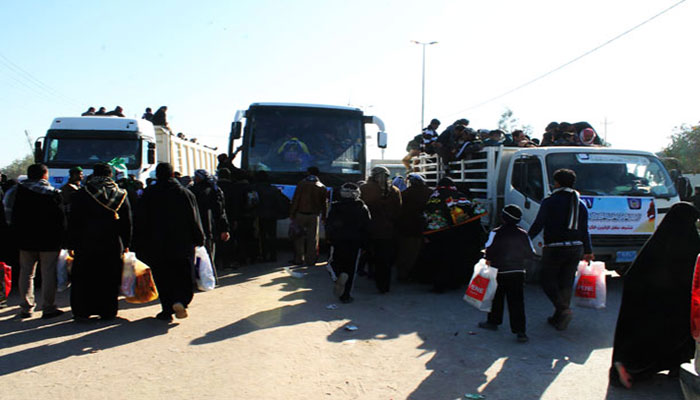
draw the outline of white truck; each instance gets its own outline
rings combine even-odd
[[[437,158],[423,154],[418,157],[418,167],[432,186],[445,175],[457,182],[465,183],[472,195],[490,213],[481,220],[486,228],[492,228],[500,224],[500,211],[506,204],[516,204],[523,210],[522,227],[528,230],[534,221],[542,201],[553,189],[552,175],[557,169],[566,168],[574,170],[578,176],[575,186],[588,208],[589,218],[589,230],[596,259],[606,262],[607,269],[619,269],[628,266],[672,205],[680,200],[673,181],[661,161],[653,154],[648,152],[600,147],[543,147],[529,148],[493,146],[472,154],[472,159],[452,162],[447,171]],[[532,242],[539,256],[544,244],[541,232]]]
[[[116,159],[122,160],[128,174],[143,182],[150,177],[154,177],[156,163],[170,161],[174,168],[184,176],[193,176],[195,169],[205,169],[213,173],[217,165],[216,149],[208,147],[179,138],[163,126],[155,126],[146,120],[115,117],[83,116],[85,117],[63,117],[54,119],[45,137],[37,139],[35,146],[35,161],[43,163],[49,167],[50,183],[59,188],[67,182],[69,169],[77,165],[89,171],[96,162],[109,162]]]

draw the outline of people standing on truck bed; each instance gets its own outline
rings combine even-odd
[[[386,293],[390,291],[391,269],[395,260],[396,242],[396,226],[401,208],[401,193],[398,188],[392,185],[389,179],[390,172],[386,167],[378,166],[372,169],[368,181],[360,187],[361,198],[370,210],[371,220],[369,228],[369,263],[373,266],[377,288],[380,293]]]
[[[93,315],[98,315],[103,319],[112,319],[117,316],[119,291],[123,265],[122,256],[131,244],[132,222],[130,205],[126,191],[119,188],[112,178],[112,170],[109,165],[102,163],[94,164],[92,175],[87,180],[85,185],[72,198],[72,204],[68,227],[68,249],[74,251],[75,255],[72,270],[72,282],[70,300],[72,312],[76,321],[84,320]]]
[[[6,207],[11,220],[10,225],[19,249],[20,272],[18,285],[21,299],[19,318],[30,318],[35,307],[34,282],[37,264],[40,264],[42,280],[42,318],[46,319],[61,315],[64,312],[56,307],[55,298],[57,287],[57,276],[56,269],[58,256],[65,240],[65,216],[59,191],[51,186],[48,181],[49,175],[48,168],[42,164],[32,164],[27,169],[27,179],[18,185],[8,195]]]
[[[204,235],[201,224],[195,196],[173,178],[173,167],[168,163],[160,163],[156,168],[156,183],[147,187],[137,205],[134,216],[134,247],[137,257],[151,267],[154,280],[158,290],[162,311],[156,315],[157,320],[170,321],[175,312],[177,318],[187,317],[186,309],[193,297],[193,269],[195,247],[204,245]]]
[[[295,240],[295,256],[294,263],[310,266],[314,266],[317,260],[318,255],[319,233],[319,221],[321,220],[325,223],[328,205],[327,202],[328,196],[326,187],[320,180],[318,176],[320,172],[317,167],[313,166],[307,169],[307,176],[297,184],[292,200],[290,208],[290,217],[293,223],[300,227],[305,233]]]
[[[535,220],[529,230],[529,237],[534,238],[543,230],[544,247],[542,257],[541,283],[545,293],[555,308],[554,314],[546,320],[558,330],[566,330],[572,318],[572,312],[570,308],[570,302],[575,274],[580,260],[591,261],[594,257],[591,246],[591,241],[588,229],[588,212],[584,203],[580,200],[579,193],[573,189],[576,178],[575,172],[568,169],[559,169],[553,173],[554,189],[551,195],[543,200]]]
[[[435,154],[436,150],[434,145],[438,138],[437,130],[440,124],[439,119],[432,119],[429,125],[423,129],[422,133],[414,137],[408,144],[406,150],[408,153],[402,160],[403,165],[406,167],[407,173],[413,172],[412,162],[412,158],[417,156],[422,152],[430,155]]]
[[[454,160],[454,156],[458,150],[458,146],[457,143],[465,129],[469,124],[469,120],[465,119],[459,119],[445,129],[438,137],[434,144],[437,153],[443,160],[446,163]]]

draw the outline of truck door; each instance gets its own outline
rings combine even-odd
[[[524,213],[520,224],[524,229],[528,229],[534,221],[539,209],[540,204],[545,196],[545,185],[544,170],[541,158],[534,155],[522,155],[514,160],[510,173],[510,185],[506,185],[505,204],[514,204],[520,207]]]

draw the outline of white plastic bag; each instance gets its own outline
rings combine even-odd
[[[59,253],[56,269],[57,273],[57,291],[62,292],[68,289],[70,285],[68,270],[69,255],[68,250],[62,249]]]
[[[120,294],[126,297],[134,297],[134,289],[136,281],[135,267],[136,263],[136,257],[134,252],[128,252],[123,254],[123,260],[122,275],[120,289]]]
[[[497,289],[497,278],[498,270],[486,264],[486,259],[481,259],[474,267],[474,272],[463,298],[468,303],[472,305],[481,311],[490,312],[494,296]]]
[[[202,291],[209,291],[215,289],[215,279],[212,264],[206,248],[201,246],[195,248],[195,268],[197,277],[196,281],[198,289]]]
[[[606,307],[606,284],[605,263],[595,261],[588,264],[585,260],[579,263],[574,283],[574,301],[577,306],[600,309]]]

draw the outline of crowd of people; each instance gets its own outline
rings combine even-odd
[[[487,129],[474,129],[469,126],[469,119],[462,118],[457,120],[438,135],[438,129],[441,123],[438,119],[432,119],[429,125],[423,129],[421,133],[409,141],[406,149],[408,154],[401,160],[408,172],[413,172],[412,159],[422,153],[430,155],[438,154],[444,163],[470,158],[470,154],[477,152],[487,146],[528,147],[549,146],[602,146],[603,142],[589,123],[585,122],[570,123],[566,122],[552,122],[547,125],[541,139],[532,138],[520,129],[516,129],[511,132],[506,132],[500,129],[491,130]]]
[[[330,195],[320,171],[312,165],[297,186],[291,200],[270,182],[266,171],[249,172],[235,167],[228,154],[220,154],[216,175],[200,169],[192,177],[180,176],[169,163],[158,164],[154,179],[143,185],[132,177],[116,177],[110,164],[96,163],[88,177],[80,167],[71,169],[69,180],[60,190],[49,185],[47,166],[33,163],[27,170],[27,180],[17,184],[4,181],[0,222],[4,244],[13,243],[18,253],[20,305],[19,319],[31,317],[37,305],[33,284],[38,265],[42,276],[41,303],[42,319],[54,318],[64,313],[56,305],[56,266],[60,250],[67,249],[73,257],[70,303],[74,320],[86,321],[95,315],[107,320],[117,317],[123,253],[130,251],[151,267],[162,309],[155,317],[164,321],[187,317],[187,309],[194,296],[194,247],[204,246],[217,270],[236,268],[249,263],[277,261],[277,221],[290,218],[289,236],[294,242],[294,265],[313,267],[319,262],[320,227],[323,223],[330,250],[326,268],[333,282],[333,291],[342,303],[353,303],[353,287],[359,276],[374,280],[379,295],[391,292],[393,269],[398,271],[398,282],[428,283],[437,294],[461,288],[471,279],[474,266],[481,257],[498,270],[498,286],[491,311],[478,327],[495,331],[503,322],[503,310],[507,301],[511,331],[519,342],[527,342],[524,288],[527,261],[535,255],[531,239],[543,232],[541,284],[554,310],[547,322],[558,330],[566,330],[574,317],[570,306],[574,279],[579,262],[594,260],[588,225],[588,211],[575,189],[576,173],[563,168],[553,172],[554,191],[542,201],[536,217],[528,232],[518,226],[523,211],[512,203],[499,210],[501,225],[487,233],[479,220],[485,213],[466,188],[445,177],[432,189],[421,174],[412,172],[398,185],[393,184],[389,170],[382,166],[373,167],[366,181],[347,182]],[[700,252],[700,238],[695,227],[700,212],[688,202],[674,205],[624,277],[625,287],[616,331],[610,382],[630,387],[632,380],[648,377],[663,369],[675,369],[692,356],[688,312],[694,260]],[[492,141],[501,145],[501,132],[478,142],[465,120],[459,120],[440,135],[435,134],[440,122],[434,119],[420,137],[419,150],[458,157]],[[531,139],[514,131],[509,145],[530,145]],[[571,136],[567,126],[564,131],[550,130],[552,143]],[[671,265],[661,281],[650,272],[663,265]],[[0,260],[12,262],[12,255],[4,245]],[[678,318],[668,318],[668,309],[681,309]],[[643,333],[637,328],[640,320],[649,321]],[[580,125],[583,142],[591,140]],[[647,295],[649,289],[657,296],[651,299]]]

